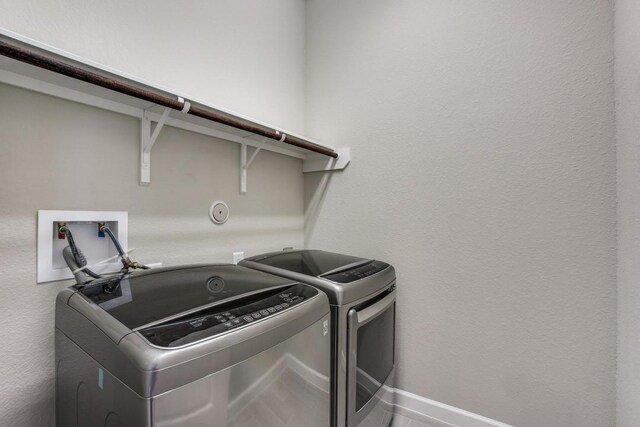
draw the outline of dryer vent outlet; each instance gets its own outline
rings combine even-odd
[[[209,210],[209,216],[212,222],[219,224],[224,224],[228,220],[229,214],[229,207],[225,202],[221,201],[216,201],[212,203],[212,204]]]

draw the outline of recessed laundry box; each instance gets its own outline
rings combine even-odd
[[[152,270],[95,280],[83,286],[73,286],[60,292],[56,304],[56,420],[58,426],[258,426],[329,426],[329,391],[330,361],[329,306],[327,296],[309,285],[234,265],[198,265]]]
[[[388,264],[380,261],[316,250],[299,250],[268,253],[243,260],[240,264],[252,268],[286,277],[321,289],[329,298],[331,306],[332,355],[331,388],[332,426],[341,427],[371,427],[388,426],[393,418],[393,393],[395,362],[395,295],[396,277],[394,268]]]

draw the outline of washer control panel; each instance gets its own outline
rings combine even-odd
[[[317,289],[301,284],[297,284],[290,287],[250,296],[205,310],[158,325],[146,328],[139,331],[147,340],[153,344],[164,347],[174,347],[183,345],[232,330],[274,315],[290,308],[318,294]]]

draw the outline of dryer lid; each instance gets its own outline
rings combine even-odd
[[[273,267],[315,277],[331,274],[347,269],[353,268],[373,261],[363,258],[318,250],[300,250],[298,251],[287,251],[267,254],[250,258],[249,260]]]
[[[93,302],[131,330],[167,319],[177,315],[194,311],[206,306],[212,306],[225,303],[270,289],[291,284],[292,281],[246,268],[233,265],[200,265],[149,270],[134,274],[96,280],[83,287],[78,287],[78,292]]]

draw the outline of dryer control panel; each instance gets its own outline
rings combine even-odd
[[[344,270],[339,272],[326,275],[321,277],[338,283],[348,283],[365,278],[388,268],[389,264],[379,261],[374,260],[364,265],[352,269]]]
[[[225,304],[219,305],[166,322],[157,325],[142,329],[138,331],[151,343],[162,347],[174,347],[184,345],[236,329],[277,314],[303,302],[308,299],[318,294],[317,290],[309,286],[298,284],[292,286],[269,291],[241,298]]]

